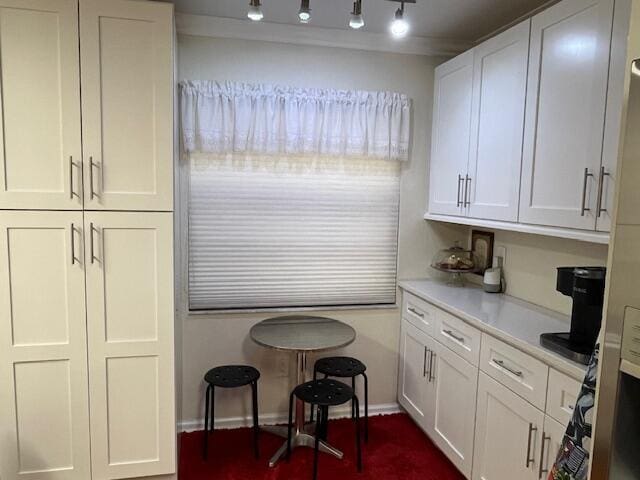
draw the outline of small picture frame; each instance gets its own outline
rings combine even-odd
[[[483,275],[486,270],[492,267],[494,243],[494,232],[489,232],[477,230],[472,230],[471,235],[471,250],[473,251],[477,264],[477,268],[476,273],[479,275]]]

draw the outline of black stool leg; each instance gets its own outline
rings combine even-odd
[[[203,440],[203,451],[202,453],[204,461],[207,459],[208,449],[209,425],[209,414],[211,394],[212,390],[212,386],[208,383],[206,390],[205,413],[204,435]],[[213,418],[212,421],[213,424]]]
[[[254,450],[255,459],[259,459],[259,436],[258,413],[258,407],[257,390],[258,388],[257,381],[253,381],[251,385],[252,389],[252,398],[253,416]]]
[[[323,407],[319,407],[318,422],[316,426],[316,430],[314,450],[313,476],[313,480],[317,480],[318,466],[318,454],[320,438],[323,433],[328,416],[328,407],[324,406]]]
[[[355,393],[356,389],[355,382],[355,376],[351,378],[352,388],[352,389],[354,393],[354,398],[351,403],[352,410],[351,415],[352,413],[352,419],[355,419],[356,415],[355,414]]]
[[[364,379],[364,403],[365,425],[365,443],[368,443],[369,436],[368,421],[368,379],[367,375],[363,371],[362,375]]]
[[[310,406],[310,414],[309,421],[311,424],[314,420],[314,413],[315,407],[312,403]],[[317,380],[317,370],[314,364],[313,378],[313,382]]]
[[[355,403],[356,409],[356,437],[357,459],[357,468],[358,472],[362,472],[362,457],[361,453],[360,430],[359,406],[358,398],[354,395],[353,399]]]
[[[293,417],[293,411],[294,393],[292,392],[290,396],[289,405],[288,420],[287,451],[287,461],[290,459],[291,451],[292,429]]]

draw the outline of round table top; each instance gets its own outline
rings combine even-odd
[[[343,347],[353,342],[356,336],[355,330],[350,326],[338,320],[322,317],[295,315],[267,319],[253,326],[250,332],[250,336],[257,344],[278,350],[312,352],[327,350]]]

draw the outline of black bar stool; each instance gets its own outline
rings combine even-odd
[[[326,438],[328,422],[328,411],[330,406],[336,406],[352,401],[356,407],[356,431],[357,465],[358,472],[362,472],[362,463],[359,420],[359,403],[353,389],[340,381],[323,379],[307,382],[296,387],[290,396],[289,407],[287,450],[287,459],[290,459],[291,447],[294,397],[298,398],[304,402],[310,404],[312,408],[317,407],[319,411],[316,425],[314,453],[313,480],[317,480],[318,462],[318,451],[320,439]]]
[[[259,449],[258,404],[257,399],[258,379],[261,377],[259,371],[253,367],[240,365],[229,365],[216,367],[210,370],[205,374],[204,379],[207,383],[205,413],[205,422],[203,448],[203,457],[206,461],[208,453],[208,435],[214,431],[214,424],[215,387],[226,388],[235,388],[251,384],[252,392],[253,430],[254,456],[259,459]],[[209,431],[209,410],[211,419]]]
[[[351,385],[355,393],[355,378],[360,375],[364,378],[364,405],[365,427],[365,442],[368,442],[368,378],[365,372],[367,367],[359,360],[351,357],[337,356],[319,359],[315,362],[313,378],[316,381],[318,373],[325,374],[325,379],[328,377],[347,378],[351,378]],[[352,402],[352,418],[356,418],[356,407],[355,402]],[[313,421],[314,408],[311,408],[310,421]]]

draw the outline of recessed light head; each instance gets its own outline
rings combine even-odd
[[[301,23],[309,23],[311,17],[310,0],[302,0],[300,9],[298,15],[299,19]]]
[[[255,21],[261,21],[264,16],[263,14],[260,0],[251,0],[247,16],[250,20]]]
[[[354,3],[354,8],[351,14],[349,25],[352,29],[358,29],[362,28],[365,24],[364,19],[362,13],[362,9],[361,0],[357,0]]]
[[[401,7],[396,10],[394,19],[391,23],[390,28],[392,35],[396,38],[401,38],[407,35],[410,28],[409,24],[404,18],[404,3],[401,3]]]

